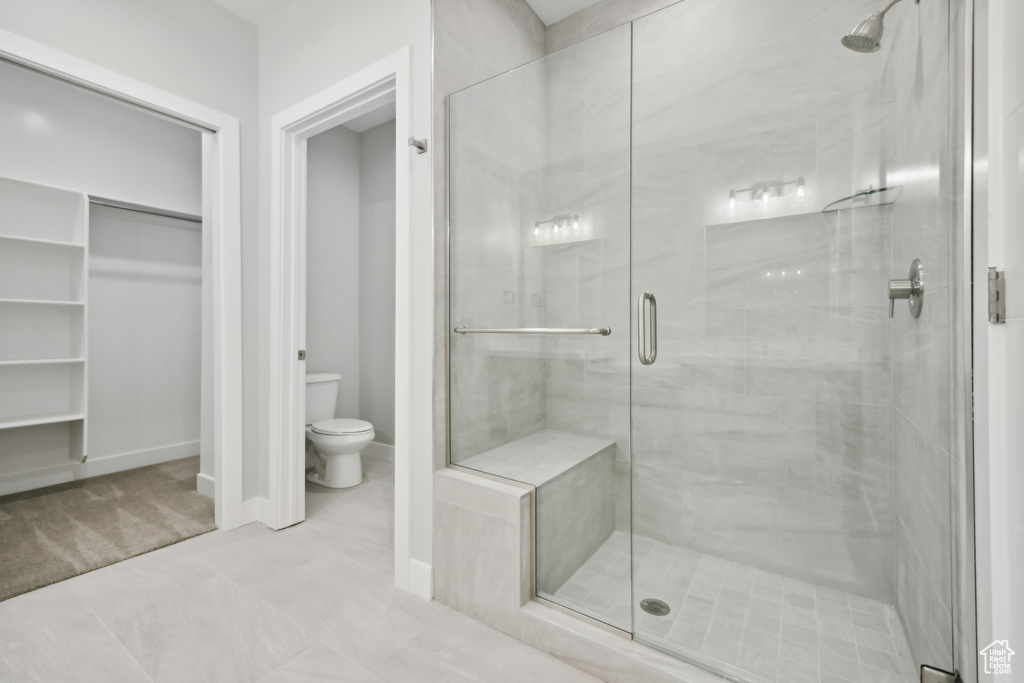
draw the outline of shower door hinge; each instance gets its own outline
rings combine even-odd
[[[306,351],[304,350],[299,350],[298,353],[298,360],[301,361],[305,361],[306,359]]]
[[[1005,272],[997,270],[995,267],[990,267],[988,275],[988,314],[990,323],[1001,324],[1006,322],[1005,281]]]
[[[958,672],[951,673],[924,665],[921,666],[921,683],[962,683],[962,680]]]

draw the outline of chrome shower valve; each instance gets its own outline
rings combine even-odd
[[[888,287],[889,309],[889,318],[894,318],[894,304],[897,299],[907,299],[911,316],[915,319],[919,317],[922,309],[924,292],[923,275],[923,268],[919,259],[914,259],[911,264],[907,279],[894,279],[889,281]]]

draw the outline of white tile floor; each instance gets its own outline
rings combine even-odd
[[[699,662],[716,664],[751,680],[766,683],[908,683],[916,680],[917,672],[894,606],[826,588],[638,536],[634,541],[637,566],[634,591],[636,603],[649,596],[667,601],[672,611],[665,617],[652,616],[637,610],[636,636],[639,640]],[[558,601],[592,615],[609,615],[614,626],[630,618],[627,607],[630,539],[626,532],[615,532],[556,594]]]
[[[276,533],[258,524],[202,536],[0,603],[0,681],[60,683],[113,683],[126,682],[301,683],[305,681],[494,683],[585,682],[598,680],[437,603],[427,602],[392,587],[393,473],[389,463],[366,458],[367,482],[351,490],[331,491],[317,487],[307,493],[307,522]]]

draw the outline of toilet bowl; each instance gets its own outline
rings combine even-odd
[[[352,419],[338,418],[315,423],[306,427],[306,439],[312,443],[316,466],[315,470],[307,474],[308,481],[331,488],[345,488],[358,485],[362,480],[361,452],[375,437],[373,426],[368,422]]]
[[[345,488],[359,485],[362,480],[361,451],[372,442],[375,436],[373,425],[363,420],[334,417],[339,385],[342,376],[334,373],[306,373],[306,438],[307,452],[312,456],[315,463],[315,470],[307,474],[307,481],[331,488]]]

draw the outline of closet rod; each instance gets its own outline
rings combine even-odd
[[[124,96],[118,93],[101,88],[89,83],[81,82],[73,77],[58,71],[49,69],[33,62],[18,57],[5,52],[0,52],[0,60],[61,82],[110,99],[116,102],[203,133],[215,134],[217,131],[194,121],[180,117]]]
[[[201,224],[203,222],[201,217],[196,215],[178,212],[141,205],[105,198],[90,195],[89,200],[91,204],[113,208],[127,210],[157,216],[176,219]]]

